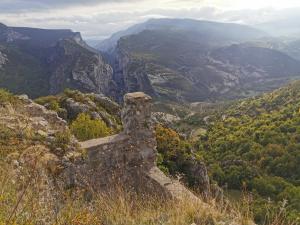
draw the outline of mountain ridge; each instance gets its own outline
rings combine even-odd
[[[104,54],[114,69],[114,80],[122,90],[122,93],[137,91],[143,91],[158,99],[170,101],[213,101],[219,98],[233,98],[246,97],[262,90],[268,90],[279,86],[294,76],[300,76],[299,62],[286,54],[273,49],[256,46],[256,48],[246,47],[242,45],[250,40],[260,40],[265,33],[261,33],[246,26],[220,23],[175,19],[160,19],[133,26],[124,33],[134,30],[133,34],[120,37],[115,47],[109,46]],[[121,32],[111,39],[112,43],[123,33]],[[141,31],[147,25],[152,28]],[[226,60],[232,58],[234,54],[235,61]],[[236,60],[239,56],[244,58],[240,61]],[[244,35],[253,32],[252,36]],[[169,28],[166,24],[173,24]]]
[[[185,19],[167,18],[162,19],[150,19],[145,22],[138,24],[132,26],[125,30],[120,31],[115,33],[109,38],[100,42],[95,48],[101,51],[110,52],[116,45],[118,41],[121,37],[137,34],[145,30],[167,29],[171,29],[175,27],[175,29],[180,29],[189,30],[193,29],[195,25],[199,27],[201,26],[209,28],[209,25],[230,26],[235,27],[239,27],[243,28],[250,33],[249,31],[251,30],[259,36],[263,36],[267,35],[267,34],[255,28],[251,28],[250,26],[232,23],[222,23],[203,20]],[[190,26],[190,28],[187,27]]]
[[[105,63],[100,53],[88,46],[83,40],[80,33],[65,29],[47,29],[15,27],[10,27],[3,25],[0,29],[0,49],[2,57],[0,75],[1,87],[9,89],[16,93],[24,93],[28,94],[32,97],[38,97],[44,95],[55,94],[61,92],[66,88],[75,88],[83,91],[108,94],[113,84],[109,87],[105,82],[111,81],[112,71],[110,66]]]

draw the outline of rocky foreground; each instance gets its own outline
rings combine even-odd
[[[155,138],[151,122],[150,97],[141,93],[130,94],[125,97],[125,106],[122,112],[124,131],[116,135],[79,143],[70,132],[66,122],[58,116],[56,112],[47,109],[24,96],[14,96],[1,90],[0,125],[1,132],[0,149],[1,188],[0,197],[0,222],[7,224],[11,223],[20,224],[153,224],[240,224],[241,218],[233,214],[231,210],[224,212],[204,202],[178,182],[171,179],[163,174],[156,166]]]

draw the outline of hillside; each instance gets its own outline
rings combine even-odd
[[[114,80],[123,93],[141,90],[160,100],[166,101],[193,102],[221,99],[232,99],[250,96],[279,87],[282,84],[300,74],[299,62],[286,54],[270,48],[245,46],[241,44],[261,38],[266,34],[250,27],[233,24],[226,24],[192,20],[168,19],[150,20],[150,21],[132,28],[132,34],[127,30],[120,38],[113,49],[112,45],[105,53],[114,70]],[[115,42],[116,36],[112,36],[111,42]],[[115,35],[121,36],[122,32]]]
[[[25,93],[33,97],[43,96],[58,93],[62,91],[66,88],[75,88],[84,91],[109,94],[115,85],[111,83],[112,71],[111,67],[104,62],[100,54],[96,52],[85,44],[81,37],[80,33],[74,32],[70,30],[51,30],[31,28],[9,27],[1,24],[0,29],[0,87],[8,89],[16,93],[22,94]]]
[[[227,204],[216,206],[214,199],[206,203],[178,182],[167,177],[157,168],[148,175],[146,180],[139,184],[140,191],[145,187],[147,192],[136,192],[130,184],[130,179],[142,178],[143,174],[137,171],[147,169],[136,165],[138,162],[149,163],[150,158],[141,158],[138,154],[145,154],[145,149],[141,148],[146,143],[150,146],[154,146],[155,142],[148,140],[155,132],[148,132],[143,135],[148,135],[146,139],[139,139],[141,136],[130,136],[138,139],[141,146],[136,146],[134,139],[129,142],[130,150],[116,139],[110,143],[119,142],[112,150],[107,138],[97,139],[79,143],[72,134],[74,121],[69,118],[70,130],[66,122],[58,117],[57,113],[48,110],[24,96],[15,96],[0,89],[0,172],[0,224],[90,224],[94,225],[107,223],[116,225],[127,224],[137,225],[142,224],[170,224],[174,225],[191,224],[224,224],[232,225],[239,224],[252,225],[251,218],[246,213],[235,211],[234,207],[229,208]],[[49,108],[56,109],[60,113],[66,109],[66,115],[73,115],[68,107],[64,108],[64,102],[72,100],[74,105],[87,107],[86,115],[98,113],[111,112],[118,114],[119,108],[117,104],[102,96],[94,95],[87,95],[74,91],[69,90],[60,95],[41,98],[37,100]],[[148,131],[151,127],[145,126],[142,118],[132,117],[132,107],[141,107],[134,104],[122,112],[129,115],[124,117],[129,120],[130,127],[125,122],[125,130],[132,129],[140,134],[141,129]],[[106,175],[121,166],[122,173],[129,173],[128,167],[137,172],[126,178],[125,183],[111,183],[115,177]],[[103,121],[99,119],[92,119],[92,123],[80,122],[81,127],[80,131],[86,131],[93,134],[93,127],[99,129],[97,121]],[[96,148],[81,149],[81,146],[105,140],[106,143],[98,156]],[[95,184],[99,179],[110,185],[108,189],[95,189]],[[162,194],[168,190],[181,198],[170,198]],[[146,105],[138,114],[151,112]],[[110,135],[111,134],[97,134],[86,139]],[[151,179],[158,179],[154,186],[150,186]],[[138,102],[142,93],[135,93],[130,96],[137,96]],[[162,144],[165,142],[158,137],[158,142]],[[143,126],[133,124],[131,119]],[[122,178],[121,174],[114,174],[118,178]],[[96,104],[96,108],[91,108],[92,103]],[[144,151],[136,152],[135,147]],[[80,113],[76,118],[82,118]],[[159,186],[160,181],[165,185]]]
[[[254,192],[254,199],[253,206],[255,210],[256,221],[261,222],[264,218],[267,212],[261,209],[261,206],[268,203],[271,211],[281,204],[285,204],[284,208],[288,213],[290,220],[299,222],[300,214],[299,201],[300,203],[300,189],[299,185],[300,177],[299,165],[300,153],[299,139],[300,135],[299,126],[300,116],[299,112],[300,104],[300,82],[298,81],[268,94],[240,101],[227,107],[222,111],[214,115],[210,115],[209,119],[210,123],[206,126],[207,131],[203,133],[197,143],[199,156],[203,158],[207,164],[210,175],[219,185],[230,190],[246,190]]]
[[[63,94],[36,99],[37,102],[45,106],[38,105],[25,96],[15,96],[1,89],[0,94],[0,126],[1,132],[0,151],[0,180],[1,184],[0,221],[6,224],[9,220],[21,225],[27,222],[49,224],[55,219],[57,224],[98,224],[108,220],[112,224],[124,224],[124,221],[133,224],[152,224],[153,220],[168,224],[189,225],[194,222],[198,224],[241,224],[250,225],[253,213],[256,220],[270,225],[279,220],[285,225],[291,224],[284,213],[274,205],[267,206],[263,200],[253,203],[250,196],[245,193],[240,203],[230,203],[224,197],[220,188],[213,184],[209,186],[204,159],[208,165],[210,176],[221,185],[228,181],[229,188],[239,188],[242,182],[246,182],[248,190],[255,190],[263,197],[271,195],[276,200],[286,196],[290,201],[286,209],[295,222],[297,210],[297,199],[297,162],[290,164],[296,167],[287,169],[285,174],[275,178],[271,171],[260,169],[254,160],[248,163],[248,159],[261,159],[257,157],[251,157],[250,153],[242,157],[244,165],[251,167],[239,170],[239,166],[231,167],[231,162],[242,163],[234,158],[239,156],[240,151],[236,151],[233,144],[221,155],[216,146],[209,146],[216,144],[221,146],[220,139],[212,135],[215,131],[213,125],[201,139],[199,145],[184,139],[175,131],[160,125],[155,126],[158,155],[156,162],[159,168],[171,177],[178,179],[195,190],[196,193],[202,192],[204,199],[195,202],[186,197],[179,200],[162,200],[158,195],[139,194],[131,191],[127,193],[127,186],[114,189],[110,186],[110,192],[92,192],[94,197],[91,202],[89,175],[81,172],[87,171],[86,163],[89,155],[96,150],[83,150],[74,135],[81,141],[110,135],[120,132],[120,106],[102,95],[84,94],[77,91],[66,90]],[[282,102],[284,112],[290,104],[299,111],[294,97],[298,96],[299,82],[291,86],[260,98],[249,100],[244,104],[240,103],[228,109],[226,115],[237,116],[236,111],[243,112],[249,117],[265,112],[279,110],[278,104]],[[122,144],[114,147],[113,151],[104,144],[103,149],[108,160],[116,160],[119,155],[115,153],[117,148],[124,150]],[[261,153],[283,160],[284,150],[272,152],[269,148]],[[288,146],[287,160],[297,160],[297,147]],[[93,181],[97,173],[107,183],[105,174],[110,170],[96,170],[93,166]],[[237,175],[253,171],[253,166],[258,171],[253,183],[249,176]],[[223,138],[227,139],[224,130],[219,129],[218,115],[216,113],[215,124]],[[290,140],[296,140],[296,131],[287,126],[288,132],[295,132]],[[259,101],[261,110],[249,111]],[[92,165],[98,165],[95,160],[100,156],[92,154]],[[265,210],[270,210],[269,218],[261,218]],[[115,164],[99,163],[101,166],[114,168]],[[168,187],[172,182],[179,183],[168,178],[164,187]],[[236,171],[231,176],[226,167]],[[277,196],[277,191],[284,189],[283,193]],[[126,156],[132,157],[128,152],[124,152]],[[280,210],[280,217],[275,216]],[[291,117],[283,117],[281,121]],[[57,113],[66,120],[59,118]],[[268,104],[262,103],[268,99]],[[138,131],[137,138],[142,133]],[[133,142],[130,142],[131,152]],[[10,196],[20,196],[15,199]],[[155,189],[157,194],[162,192]],[[286,98],[291,100],[285,103]],[[232,142],[228,140],[225,145]],[[234,151],[234,156],[229,151]],[[48,111],[45,107],[54,111]],[[149,129],[143,125],[143,129]],[[262,181],[271,182],[266,184]],[[230,133],[234,134],[235,129]]]

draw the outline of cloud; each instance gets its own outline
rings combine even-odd
[[[32,11],[45,10],[64,8],[80,6],[91,6],[103,4],[120,3],[125,3],[137,1],[139,0],[0,0],[0,12],[5,13],[19,13]]]
[[[286,9],[278,10],[270,8],[252,9],[239,9],[231,8],[232,4],[227,6],[230,8],[222,7],[227,1],[231,3],[238,0],[230,0],[226,1],[220,0],[0,0],[0,21],[11,26],[23,26],[45,28],[71,29],[75,31],[80,31],[85,39],[103,39],[120,30],[123,30],[134,24],[143,22],[150,18],[162,18],[166,17],[177,18],[187,18],[218,21],[223,22],[237,22],[247,24],[256,24],[271,21],[291,14],[291,10]],[[300,9],[294,9],[294,14],[299,14]],[[242,3],[242,0],[237,1]]]

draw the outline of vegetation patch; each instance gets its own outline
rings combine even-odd
[[[83,114],[79,114],[77,118],[71,124],[70,128],[72,132],[79,141],[83,141],[96,138],[107,136],[112,133],[111,129],[109,129],[103,121],[98,119],[93,120],[88,114],[87,114],[81,113]]]
[[[0,105],[2,105],[6,103],[16,104],[18,102],[18,98],[8,91],[4,89],[0,89]]]
[[[271,201],[272,208],[279,206],[286,201],[285,208],[291,221],[300,221],[300,209],[299,205],[300,199],[300,131],[299,127],[300,123],[300,82],[296,82],[286,87],[265,95],[238,102],[216,116],[207,128],[207,133],[202,135],[198,142],[198,152],[205,160],[209,168],[211,178],[218,182],[219,185],[225,188],[239,190],[246,188],[254,193],[256,201],[253,208],[256,208],[256,221],[261,223],[267,212],[260,210],[261,204],[267,204]]]

